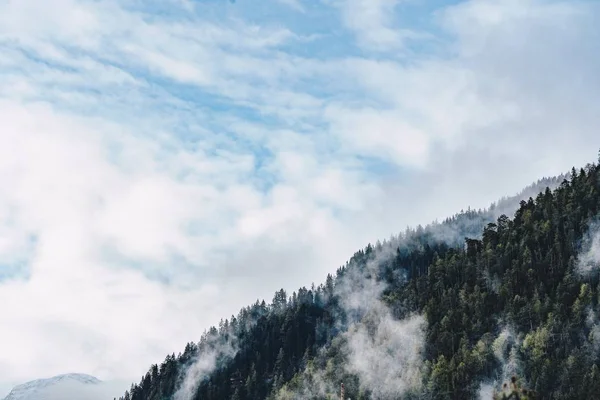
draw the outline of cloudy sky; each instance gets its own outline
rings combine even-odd
[[[481,207],[534,181],[596,160],[600,137],[600,4],[594,1],[496,0],[0,0],[0,393],[19,382],[70,372],[88,373],[102,379],[138,380],[148,367],[200,337],[203,330],[258,298],[270,300],[277,288],[291,289],[321,281],[364,245],[412,226],[443,218],[467,206]]]

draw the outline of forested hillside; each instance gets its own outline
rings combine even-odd
[[[339,398],[339,383],[344,382],[346,399],[467,399],[490,398],[492,390],[514,374],[542,399],[600,399],[600,358],[599,287],[600,235],[596,222],[600,208],[600,168],[595,163],[563,177],[541,180],[523,193],[533,196],[514,205],[515,199],[505,199],[486,211],[465,211],[443,222],[409,230],[395,238],[360,250],[319,287],[303,288],[289,295],[280,289],[270,303],[256,302],[202,335],[199,343],[189,343],[181,354],[168,356],[162,364],[153,366],[121,399],[127,400],[266,399],[314,399]]]

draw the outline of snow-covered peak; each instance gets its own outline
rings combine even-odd
[[[73,373],[69,374],[65,374],[46,379],[39,379],[15,386],[4,400],[48,400],[58,398],[59,392],[66,390],[84,390],[91,386],[95,386],[102,383],[100,380],[90,375]]]

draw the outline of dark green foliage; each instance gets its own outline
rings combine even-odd
[[[599,331],[593,331],[589,316],[598,317],[600,293],[597,275],[577,273],[576,260],[589,227],[600,212],[600,169],[594,164],[579,171],[575,170],[553,191],[545,186],[554,186],[552,180],[540,181],[535,187],[540,193],[519,204],[513,218],[498,214],[498,208],[510,209],[508,199],[487,211],[467,211],[445,221],[412,231],[386,242],[360,250],[334,276],[328,275],[325,284],[309,289],[303,288],[289,296],[282,290],[276,293],[271,304],[257,302],[204,335],[199,344],[188,344],[183,354],[168,356],[160,366],[153,365],[148,373],[120,399],[170,400],[183,377],[186,367],[209,348],[217,349],[227,343],[237,349],[233,357],[222,357],[213,372],[199,381],[194,399],[232,399],[241,400],[274,398],[279,389],[295,390],[318,369],[334,382],[345,381],[347,398],[366,399],[373,397],[361,388],[360,379],[345,372],[340,336],[353,316],[343,310],[335,287],[352,272],[359,271],[388,283],[383,298],[397,319],[416,311],[425,315],[427,322],[424,353],[423,386],[403,395],[412,399],[477,399],[480,382],[501,378],[501,365],[494,353],[494,341],[505,326],[510,326],[518,340],[517,353],[526,386],[545,399],[600,399]],[[366,264],[389,248],[394,250],[389,257],[377,261],[376,270],[366,269]]]

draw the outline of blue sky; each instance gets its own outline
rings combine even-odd
[[[258,298],[270,299],[274,290],[318,283],[364,245],[415,225],[446,217],[463,208],[485,206],[543,176],[556,174],[596,159],[600,121],[599,3],[590,1],[510,0],[427,1],[405,0],[205,0],[128,1],[122,0],[0,0],[0,303],[14,305],[0,308],[0,325],[4,327],[0,344],[0,389],[30,379],[76,371],[108,379],[136,379],[149,365],[198,338],[204,329]]]

